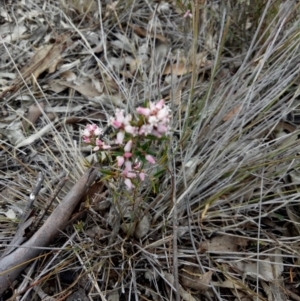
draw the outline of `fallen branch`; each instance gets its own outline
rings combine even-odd
[[[76,207],[80,200],[87,190],[95,180],[97,176],[97,170],[91,168],[82,176],[52,213],[41,228],[27,241],[14,251],[6,256],[0,259],[0,295],[13,284],[12,283],[26,267],[30,262],[33,259],[43,251],[43,247],[48,246],[51,241],[65,228],[68,223],[72,213]]]

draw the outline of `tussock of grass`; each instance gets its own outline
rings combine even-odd
[[[80,131],[87,122],[96,122],[104,126],[115,108],[120,107],[130,112],[146,100],[166,99],[173,111],[173,123],[167,159],[163,149],[157,148],[156,153],[164,155],[162,162],[168,169],[160,177],[154,194],[150,182],[140,188],[140,195],[131,195],[123,188],[105,184],[94,184],[97,200],[86,198],[76,212],[84,213],[53,242],[53,251],[47,250],[25,272],[31,279],[21,276],[14,285],[15,293],[29,300],[37,300],[34,286],[55,299],[64,298],[78,288],[83,288],[91,300],[105,300],[117,295],[120,300],[144,299],[151,300],[179,300],[188,294],[196,300],[230,300],[246,298],[250,300],[284,300],[283,292],[295,300],[300,293],[297,284],[299,221],[298,216],[299,180],[297,176],[299,167],[299,128],[296,122],[299,92],[299,37],[298,4],[278,1],[232,1],[165,2],[146,1],[84,1],[32,2],[27,7],[20,3],[13,5],[7,0],[5,4],[4,24],[25,18],[27,27],[35,28],[41,19],[47,30],[39,40],[32,35],[31,43],[43,48],[53,38],[64,36],[68,44],[61,61],[66,68],[78,60],[70,69],[77,77],[76,86],[89,81],[99,94],[93,98],[87,94],[91,89],[78,91],[75,86],[64,90],[54,90],[49,80],[63,81],[62,70],[43,74],[34,82],[27,80],[3,96],[1,122],[1,195],[0,206],[3,213],[12,208],[18,217],[13,221],[1,214],[0,237],[2,243],[10,243],[38,171],[42,170],[47,180],[34,206],[39,210],[43,208],[64,173],[68,173],[69,180],[55,200],[59,203],[86,168],[84,163],[91,151],[82,145]],[[24,46],[25,37],[21,36],[14,41],[1,39],[2,67],[7,74],[0,77],[7,86],[13,86],[9,73],[19,76],[14,65],[20,70],[23,66],[15,53],[17,48],[25,51],[24,59],[32,56],[32,49]],[[45,107],[37,122],[25,132],[18,128],[30,105],[43,102]],[[213,272],[208,289],[190,286],[181,279],[190,268],[198,275]],[[13,137],[29,137],[50,123],[50,130],[31,143],[18,149]],[[150,222],[148,233],[139,239],[132,234],[143,216]],[[279,273],[264,275],[261,266],[266,270],[275,266],[282,267]],[[270,299],[267,288],[275,291],[274,285],[284,289],[276,291],[277,297]],[[182,19],[187,8],[191,10],[193,19]],[[199,53],[206,54],[203,64],[199,66]],[[35,12],[38,21],[28,17]],[[173,70],[173,75],[166,72],[167,67]],[[56,207],[53,202],[48,214]],[[5,296],[13,296],[9,290]]]

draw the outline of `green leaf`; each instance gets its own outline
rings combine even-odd
[[[152,143],[150,142],[151,141],[147,142],[140,146],[140,147],[143,151],[147,151],[150,147]]]
[[[166,170],[164,167],[163,169],[161,169],[154,174],[153,176],[154,178],[158,178],[163,175],[165,174]]]
[[[91,163],[86,159],[83,159],[83,163],[84,167],[89,167],[87,168],[91,167]]]
[[[151,180],[152,190],[155,194],[156,193],[159,191],[159,181],[157,181],[157,177],[156,179],[153,179]]]
[[[100,172],[105,175],[111,176],[115,176],[115,172],[113,171],[100,169]]]
[[[286,218],[282,215],[278,213],[273,213],[269,216],[277,218],[281,221],[284,221]]]

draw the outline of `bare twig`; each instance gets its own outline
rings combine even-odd
[[[30,214],[30,211],[29,211],[32,207],[33,203],[42,187],[43,182],[44,180],[44,176],[41,171],[40,173],[39,171],[36,184],[31,194],[30,194],[28,202],[21,219],[20,225],[26,221]]]
[[[0,260],[0,294],[4,293],[4,292],[18,276],[21,271],[37,256],[41,253],[41,249],[31,248],[31,246],[46,247],[53,239],[56,236],[63,230],[76,206],[86,191],[95,180],[97,176],[98,172],[91,167],[79,180],[73,187],[53,212],[42,227],[26,242],[19,248],[14,251],[13,253],[9,254]]]

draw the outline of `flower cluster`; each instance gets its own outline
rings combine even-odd
[[[139,135],[143,135],[147,136],[149,134],[160,138],[169,131],[170,114],[170,110],[168,106],[164,105],[164,100],[162,99],[156,104],[150,102],[150,108],[146,108],[140,107],[137,108],[137,112],[145,117],[145,123],[140,127],[138,131]]]
[[[88,124],[84,130],[82,134],[83,134],[83,141],[87,144],[95,145],[94,146],[93,150],[96,151],[101,150],[99,149],[106,150],[108,149],[112,146],[105,144],[101,139],[100,141],[99,136],[103,134],[103,130],[96,125],[94,124]]]
[[[134,179],[138,178],[143,182],[146,176],[143,167],[144,163],[148,162],[152,164],[156,163],[155,159],[149,152],[148,148],[153,140],[158,140],[169,133],[169,125],[171,117],[169,108],[162,99],[157,103],[150,102],[149,107],[138,107],[136,110],[138,117],[137,121],[133,119],[132,114],[125,115],[124,110],[117,109],[114,117],[110,117],[110,125],[115,129],[114,140],[114,144],[118,146],[118,151],[111,151],[112,158],[114,157],[117,167],[120,171],[119,175],[122,177],[128,189],[132,189]],[[94,124],[88,124],[83,132],[83,141],[88,144],[93,145],[93,151],[110,150],[112,146],[107,144],[98,137],[103,134],[103,130]]]

